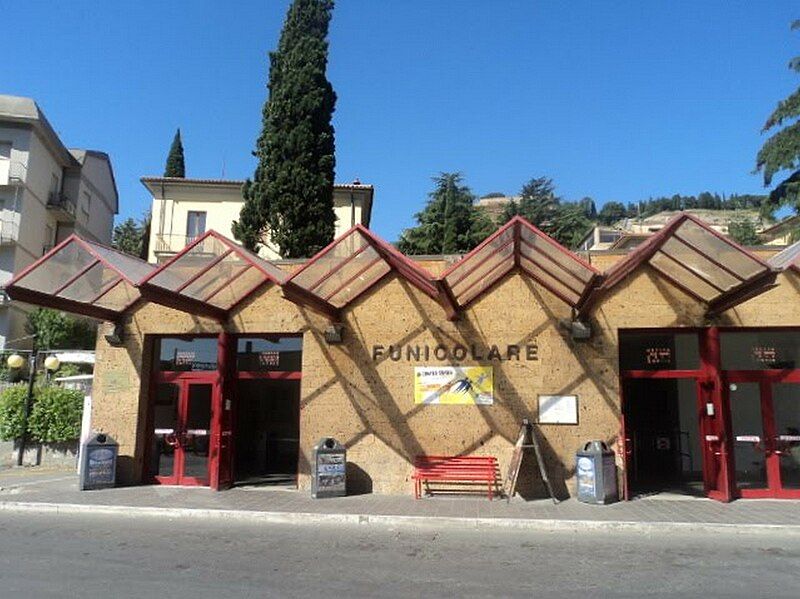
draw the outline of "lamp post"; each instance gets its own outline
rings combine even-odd
[[[34,338],[34,349],[29,351],[28,360],[28,387],[23,414],[22,429],[19,441],[19,446],[17,458],[17,466],[22,466],[24,459],[24,453],[28,437],[27,430],[33,402],[33,392],[35,381],[38,352]],[[8,367],[14,369],[19,369],[25,364],[25,358],[17,352],[8,357],[7,362]],[[57,370],[60,366],[60,362],[56,356],[49,356],[45,361],[45,367],[48,372],[48,381],[50,372]]]

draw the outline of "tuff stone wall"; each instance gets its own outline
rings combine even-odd
[[[390,276],[347,308],[344,314],[345,336],[342,345],[328,345],[323,338],[326,319],[283,298],[279,289],[270,285],[242,305],[224,326],[232,333],[299,333],[303,335],[299,481],[300,489],[309,489],[311,448],[321,436],[334,436],[347,446],[351,480],[358,489],[384,493],[411,493],[411,463],[415,455],[468,453],[497,456],[504,474],[522,418],[536,421],[538,394],[577,394],[580,419],[578,425],[540,425],[539,430],[550,476],[561,496],[574,493],[574,452],[585,440],[602,439],[617,450],[620,419],[618,364],[618,332],[620,328],[706,326],[705,307],[662,279],[645,265],[600,301],[592,316],[593,335],[589,341],[574,341],[560,322],[570,318],[569,308],[531,279],[514,272],[467,309],[455,323],[447,320],[441,306],[399,277]],[[131,312],[123,348],[111,347],[99,336],[93,411],[93,427],[111,433],[120,443],[120,478],[126,482],[139,482],[142,476],[152,344],[149,335],[217,334],[223,326],[214,321],[154,304],[144,304]],[[418,362],[386,351],[373,359],[373,346],[443,345],[537,345],[538,360],[464,361],[460,364],[494,366],[494,406],[416,405],[413,400],[414,367],[453,363],[434,359]],[[779,277],[780,286],[724,316],[736,325],[800,324],[800,306],[797,301],[800,280],[793,274]],[[539,497],[543,492],[534,463],[526,462],[520,482],[520,494]]]

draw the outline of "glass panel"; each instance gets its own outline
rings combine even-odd
[[[764,438],[761,406],[760,385],[756,383],[738,383],[730,385],[730,400],[734,449],[735,475],[737,486],[741,489],[761,489],[767,487],[766,457],[764,450]]]
[[[772,393],[776,437],[774,445],[779,457],[781,484],[784,489],[800,489],[800,385],[788,383],[773,384]]]
[[[696,248],[709,256],[713,256],[716,261],[724,264],[743,278],[749,278],[765,270],[764,266],[741,250],[721,239],[690,220],[686,220],[678,227],[676,234]]]
[[[560,293],[569,304],[575,305],[579,299],[579,295],[562,284],[561,281],[556,279],[537,265],[532,262],[523,254],[521,264],[526,271],[533,277],[537,279],[543,284],[549,287],[556,292]]]
[[[620,370],[695,370],[700,368],[699,336],[696,332],[681,332],[673,333],[621,331],[619,336],[620,346]]]
[[[57,295],[60,297],[82,303],[89,303],[104,290],[107,285],[120,277],[115,270],[105,267],[102,263],[98,263],[91,268]]]
[[[485,267],[479,266],[483,261],[490,262],[495,262],[494,257],[488,258],[499,248],[507,245],[507,248],[501,252],[506,256],[513,253],[513,240],[514,232],[512,227],[505,231],[490,241],[479,250],[467,258],[463,259],[458,265],[446,278],[447,283],[452,287],[457,295],[455,288],[462,285],[466,287],[465,279],[470,277],[470,273],[473,269],[480,270]]]
[[[523,244],[521,248],[521,254],[540,269],[545,271],[553,278],[559,281],[564,287],[568,288],[576,295],[580,295],[586,287],[586,284],[576,276],[561,269],[558,265],[551,262],[541,252],[535,251]]]
[[[696,275],[691,272],[662,253],[658,252],[650,259],[650,264],[656,269],[685,287],[696,294],[705,301],[709,301],[718,296],[720,292],[708,284]]]
[[[764,331],[724,331],[720,333],[721,356],[722,369],[729,370],[793,369],[800,367],[800,332],[790,331],[762,330]]]
[[[95,305],[121,311],[129,306],[140,297],[140,292],[126,281],[122,281],[109,290],[99,299],[95,303]]]
[[[177,289],[199,271],[209,266],[209,264],[230,249],[223,243],[215,237],[209,236],[193,247],[166,267],[150,280],[150,283],[173,291]]]
[[[157,385],[153,411],[153,447],[151,453],[151,474],[158,476],[169,477],[174,475],[175,455],[175,447],[177,443],[179,386],[171,383],[162,383]]]
[[[156,341],[155,355],[157,356],[156,370],[165,371],[213,371],[217,369],[217,337],[199,337],[197,338],[163,338]]]
[[[317,287],[322,279],[340,267],[342,263],[352,255],[368,245],[367,241],[357,230],[342,239],[325,253],[317,258],[315,262],[310,264],[295,277],[294,282],[308,290],[319,294]]]
[[[463,305],[468,303],[483,291],[500,279],[513,269],[514,265],[513,253],[492,266],[484,279],[479,283],[475,284],[470,288],[465,284],[463,293],[457,297],[457,301]],[[471,283],[477,278],[470,275]]]
[[[132,282],[137,283],[155,269],[155,266],[142,260],[107,247],[88,241],[86,243],[102,258],[108,262],[122,273],[127,278]]]
[[[95,257],[90,254],[76,242],[70,242],[33,270],[27,274],[18,281],[18,286],[44,293],[52,293],[66,283],[94,261]]]
[[[469,260],[469,268],[459,269],[458,277],[464,277],[460,279],[454,278],[458,282],[452,286],[452,290],[458,301],[463,304],[461,295],[465,293],[472,293],[475,288],[478,293],[492,285],[506,270],[505,266],[513,261],[513,244],[510,244],[492,255],[487,251],[480,260]],[[486,260],[481,265],[481,260]],[[476,281],[482,281],[476,285]],[[469,272],[472,268],[476,269]]]
[[[769,264],[776,268],[784,269],[796,263],[800,257],[800,242],[796,242],[772,257],[768,260]]]
[[[375,250],[370,247],[346,260],[339,261],[335,269],[327,274],[327,278],[323,282],[314,281],[315,285],[311,291],[320,297],[327,298],[337,293],[344,285],[358,287],[354,295],[365,289],[370,280],[364,278],[365,269],[369,270],[376,264],[382,262]],[[389,267],[384,264],[385,268],[384,273]]]
[[[208,467],[211,411],[212,385],[208,384],[189,384],[188,399],[185,433],[182,443],[184,458],[183,476],[204,479],[208,479]]]
[[[344,287],[338,290],[335,288],[324,297],[336,307],[342,307],[355,298],[386,274],[391,271],[391,267],[385,262],[380,259]]]
[[[230,254],[223,259],[209,268],[187,286],[180,292],[195,299],[201,300],[216,290],[221,283],[231,279],[238,274],[250,265],[235,254]]]
[[[726,291],[741,283],[741,281],[680,241],[674,238],[669,238],[662,247],[661,251],[685,265],[691,270],[715,286]]]
[[[522,238],[533,246],[536,252],[544,254],[559,264],[575,276],[584,283],[588,283],[594,273],[582,264],[574,257],[569,253],[562,252],[549,241],[541,237],[523,225],[521,231]],[[561,270],[557,266],[553,265],[553,275]],[[544,266],[545,259],[541,259],[537,261]]]
[[[203,298],[202,300],[224,309],[227,309],[243,298],[259,284],[264,282],[267,278],[256,267],[250,267],[248,270],[228,283],[221,283],[217,281],[218,287],[211,289]]]
[[[237,339],[237,371],[284,371],[297,372],[301,371],[302,355],[302,337],[264,336],[266,337],[249,337]]]

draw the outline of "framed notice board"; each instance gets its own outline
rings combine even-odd
[[[577,395],[538,395],[538,422],[541,424],[563,424],[578,425],[578,400]]]

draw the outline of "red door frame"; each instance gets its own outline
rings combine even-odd
[[[179,444],[175,449],[173,471],[172,476],[161,476],[150,472],[146,473],[152,483],[166,485],[195,486],[208,486],[212,469],[212,451],[215,415],[215,407],[219,393],[219,374],[215,371],[200,371],[198,372],[160,372],[154,377],[151,387],[151,398],[155,399],[156,387],[160,384],[170,384],[177,385],[179,394],[178,401],[178,419],[177,426],[180,430],[185,427],[188,410],[189,392],[189,386],[206,384],[211,386],[211,412],[209,419],[211,429],[209,433],[209,468],[206,478],[188,477],[183,475],[184,458],[183,449]],[[152,440],[153,432],[151,416],[148,427],[148,434]],[[179,440],[184,431],[178,431],[177,435]],[[147,447],[153,447],[150,442]]]
[[[627,500],[631,499],[630,481],[631,471],[632,442],[628,435],[630,427],[625,424],[626,400],[624,392],[625,381],[633,379],[651,379],[660,380],[693,379],[696,383],[696,406],[702,451],[704,492],[710,498],[725,502],[732,501],[732,481],[729,475],[732,458],[725,432],[731,429],[723,407],[719,371],[719,329],[712,328],[664,328],[624,329],[620,331],[620,340],[625,332],[669,334],[674,333],[697,333],[700,355],[700,368],[689,370],[634,370],[620,371],[621,416],[620,421],[620,446],[625,473],[623,477],[623,497]],[[713,408],[713,414],[709,413],[709,403]]]
[[[230,382],[230,397],[236,398],[236,384],[241,380],[302,380],[302,371],[238,371],[236,367],[236,348],[239,339],[255,339],[273,336],[286,337],[296,337],[302,339],[302,334],[296,333],[249,333],[245,334],[228,335],[230,349],[228,354],[230,363],[229,374],[227,378]],[[236,429],[236,421],[238,412],[235,400],[230,416],[231,420],[231,433],[230,437],[231,447],[229,454],[229,462],[222,467],[230,469],[230,484],[232,485],[235,479],[235,444],[233,440],[233,433]],[[296,487],[299,483],[300,464],[298,447],[298,454],[296,478]],[[298,432],[300,429],[302,406],[301,401],[298,412]]]
[[[777,435],[772,398],[773,385],[779,383],[800,384],[800,370],[786,370],[769,369],[752,371],[742,370],[725,372],[724,398],[730,414],[730,383],[758,383],[760,392],[763,440],[762,449],[766,455],[765,461],[767,469],[767,487],[760,489],[740,489],[736,487],[732,490],[736,496],[744,498],[763,498],[800,499],[800,489],[786,489],[781,485],[780,464],[780,454],[775,442]],[[731,463],[731,472],[735,472],[735,464]],[[735,439],[731,438],[731,444]]]

